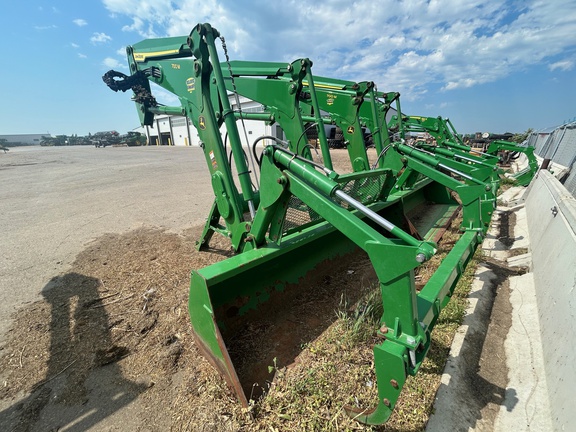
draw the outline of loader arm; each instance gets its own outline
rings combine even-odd
[[[534,154],[534,148],[529,146],[521,146],[515,143],[501,140],[495,140],[489,144],[486,153],[493,156],[498,157],[499,153],[504,151],[508,153],[509,157],[514,158],[513,154],[524,153],[529,162],[525,169],[519,171],[511,176],[515,180],[518,185],[527,186],[537,172],[539,167],[537,160]]]
[[[402,136],[406,138],[406,134],[411,133],[427,133],[432,136],[437,146],[453,150],[456,154],[472,156],[476,160],[482,161],[486,163],[497,164],[498,159],[488,154],[473,150],[468,146],[464,144],[460,136],[456,131],[451,121],[440,117],[411,116],[396,114],[390,120],[388,125],[391,130],[403,130]]]
[[[326,123],[336,124],[342,129],[345,139],[344,144],[348,151],[353,171],[359,171],[370,168],[365,149],[367,144],[360,131],[363,126],[369,129],[378,157],[376,165],[381,168],[385,166],[390,168],[401,169],[401,163],[392,152],[385,161],[387,147],[393,141],[388,132],[387,118],[394,102],[399,105],[399,93],[394,92],[386,93],[379,92],[373,82],[363,82],[359,83],[324,77],[316,77],[314,86],[319,98],[322,110],[328,113],[329,119]]]
[[[303,58],[290,63],[219,61],[215,41],[222,36],[208,24],[198,24],[188,36],[145,40],[127,48],[130,76],[112,71],[103,76],[107,85],[116,92],[131,89],[143,125],[152,125],[155,114],[183,115],[190,119],[199,133],[215,197],[200,244],[206,244],[215,231],[228,237],[236,255],[225,260],[191,272],[189,314],[197,346],[228,383],[240,401],[247,408],[252,382],[245,382],[235,366],[237,359],[228,346],[245,328],[246,321],[273,303],[283,305],[284,296],[298,294],[302,279],[322,271],[323,266],[363,249],[375,271],[384,311],[377,331],[383,341],[374,347],[374,366],[378,383],[378,400],[375,410],[359,410],[345,406],[346,412],[363,423],[380,424],[389,419],[407,377],[417,373],[430,347],[431,334],[440,313],[450,299],[457,281],[487,230],[495,203],[495,187],[490,163],[482,159],[470,161],[455,157],[455,148],[449,153],[417,148],[403,142],[405,130],[401,119],[396,124],[396,136],[388,135],[387,118],[393,105],[401,114],[399,93],[379,93],[371,81],[356,83],[312,75],[312,61]],[[423,290],[416,291],[414,270],[436,253],[437,231],[461,206],[463,210],[462,235]],[[269,141],[256,165],[249,166],[236,123],[249,119],[281,124],[287,140],[266,136],[257,138],[253,145],[264,139]],[[353,172],[345,175],[334,170],[323,124],[334,123],[345,129],[348,155]],[[247,113],[231,108],[228,92],[245,96],[264,105],[264,113]],[[151,92],[150,81],[177,95],[181,106],[169,107],[159,105]],[[307,121],[317,128],[323,163],[314,160],[305,137]],[[421,211],[428,206],[435,206],[434,220],[414,228],[406,215]],[[370,129],[379,158],[371,167],[367,155],[362,127]],[[236,173],[234,177],[222,134],[227,133]],[[259,174],[260,183],[252,181],[252,174]]]
[[[248,212],[254,217],[258,197],[252,186],[251,175],[241,144],[233,113],[228,98],[224,89],[222,72],[218,62],[209,62],[210,57],[217,57],[215,39],[220,35],[210,25],[197,25],[188,37],[148,39],[127,48],[128,62],[132,76],[122,79],[114,80],[115,87],[125,92],[128,88],[133,90],[138,112],[143,125],[152,125],[155,114],[183,115],[189,118],[197,130],[202,143],[206,162],[211,176],[211,181],[215,196],[214,211],[226,222],[222,233],[231,238],[233,250],[242,250],[250,225],[250,220],[243,215]],[[178,107],[159,106],[151,94],[149,81],[178,96],[182,104]],[[235,165],[238,175],[241,191],[236,188],[220,130],[221,125],[226,128]],[[213,77],[220,84],[217,88],[212,86]]]
[[[518,153],[524,153],[528,160],[528,166],[510,177],[518,184],[524,186],[528,185],[538,169],[538,164],[531,147],[525,147],[506,141],[498,140],[491,142],[485,152],[474,150],[465,144],[449,119],[415,116],[397,115],[393,117],[389,124],[390,129],[398,129],[402,127],[405,132],[424,132],[430,134],[435,140],[435,146],[417,143],[418,146],[430,151],[473,164],[489,165],[493,167],[494,173],[494,183],[497,183],[496,176],[502,176],[503,170],[497,168],[503,161]]]

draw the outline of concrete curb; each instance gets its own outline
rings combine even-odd
[[[543,363],[542,344],[540,335],[533,273],[527,273],[509,279],[510,287],[510,301],[513,307],[512,318],[512,326],[505,341],[506,355],[506,361],[509,371],[508,390],[495,422],[493,431],[548,431],[552,430],[546,382],[543,372],[544,368]]]
[[[477,374],[480,359],[462,355],[476,339],[475,335],[481,334],[485,341],[489,336],[488,331],[494,331],[491,325],[491,313],[496,295],[508,295],[508,291],[502,292],[493,284],[499,284],[497,276],[488,266],[480,265],[477,271],[469,297],[470,305],[462,326],[457,331],[436,398],[434,412],[429,421],[426,430],[430,432],[461,431],[545,431],[552,430],[546,383],[543,374],[543,358],[538,319],[534,279],[531,273],[508,278],[509,299],[512,309],[510,326],[504,340],[505,359],[482,359],[508,369],[508,381],[505,387],[493,386],[494,395],[484,395],[483,399],[475,396],[476,389],[470,385],[472,376]],[[506,268],[531,268],[531,255],[527,253],[515,255],[514,251],[528,250],[529,241],[526,212],[522,203],[526,188],[511,188],[500,197],[500,202],[509,207],[500,206],[494,214],[493,223],[482,246],[486,257],[499,261]],[[509,249],[499,240],[499,226],[505,214],[508,218],[512,213],[514,223],[509,235],[514,241]]]

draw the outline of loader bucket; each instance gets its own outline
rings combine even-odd
[[[192,272],[189,302],[189,310],[196,341],[203,353],[226,380],[244,406],[248,406],[248,399],[251,393],[254,379],[250,376],[240,381],[225,341],[238,336],[246,326],[253,314],[273,314],[283,307],[286,296],[294,295],[300,282],[312,273],[318,277],[333,262],[357,249],[356,245],[328,224],[324,223],[292,238],[285,238],[281,248],[266,248],[249,251],[204,268]],[[266,377],[266,371],[262,370],[261,379]],[[263,386],[264,382],[258,384]]]
[[[270,352],[267,364],[260,365],[260,370],[243,366],[245,362],[241,353],[235,353],[235,341],[241,338],[253,321],[257,321],[262,315],[271,316],[281,315],[294,297],[302,297],[304,288],[317,285],[310,280],[320,283],[324,275],[329,274],[359,252],[359,246],[330,222],[321,219],[317,224],[294,230],[292,234],[284,236],[280,247],[268,247],[247,251],[207,267],[192,272],[189,302],[189,312],[196,341],[204,355],[226,380],[244,406],[248,406],[249,400],[260,395],[254,392],[255,383],[264,388],[266,380],[271,379],[267,366],[273,365],[273,358],[282,356],[276,351]],[[438,192],[443,189],[436,183],[427,179],[422,181],[408,193],[399,193],[390,197],[384,202],[379,202],[375,208],[379,214],[410,231],[422,233],[423,241],[437,241],[460,207],[446,195]],[[418,263],[409,261],[414,248],[400,244],[389,246],[385,253],[378,252],[379,245],[367,244],[364,249],[368,251],[374,269],[381,283],[394,284],[397,280],[389,281],[390,277],[398,272],[407,274],[406,280],[413,282],[408,273]],[[295,325],[288,323],[288,327],[279,331],[277,340],[272,342],[282,347],[278,351],[285,350]],[[403,362],[404,353],[392,363]],[[301,341],[295,341],[296,350],[300,351]],[[409,298],[414,291],[412,286],[406,293]],[[414,314],[419,306],[414,298]],[[282,362],[281,366],[289,365]]]

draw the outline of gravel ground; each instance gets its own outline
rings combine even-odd
[[[205,163],[201,149],[188,147],[110,147],[97,149],[92,146],[72,147],[28,147],[12,148],[8,153],[0,155],[0,225],[2,229],[2,250],[0,258],[0,344],[11,323],[11,315],[23,305],[41,298],[40,291],[52,277],[66,271],[78,253],[82,251],[89,241],[105,233],[117,233],[144,226],[162,227],[175,232],[203,223],[213,196]]]
[[[78,264],[77,257],[92,246],[95,239],[152,227],[179,234],[191,227],[203,225],[213,196],[202,151],[198,148],[156,147],[114,147],[102,148],[80,147],[28,147],[14,148],[0,157],[0,224],[3,228],[0,263],[0,350],[8,354],[15,344],[8,345],[10,327],[24,323],[30,330],[16,327],[11,333],[12,337],[24,331],[24,338],[30,341],[21,346],[16,368],[30,375],[22,377],[22,383],[37,382],[36,387],[22,386],[16,396],[12,390],[20,388],[5,368],[0,374],[8,397],[0,397],[0,429],[17,431],[40,430],[60,430],[58,425],[67,424],[66,430],[147,430],[141,414],[147,410],[145,401],[136,397],[146,383],[127,384],[121,374],[112,367],[98,369],[73,385],[66,384],[83,361],[81,356],[74,359],[61,355],[64,366],[54,365],[50,386],[43,385],[29,373],[29,366],[38,365],[35,373],[45,374],[45,364],[50,369],[52,361],[42,361],[47,351],[46,342],[34,337],[34,329],[39,330],[51,321],[40,313],[47,290],[53,285],[69,286],[68,282]],[[67,393],[74,400],[74,394],[90,393],[90,399],[79,398],[71,404],[63,404],[54,399]],[[80,285],[89,286],[83,278]],[[34,315],[38,323],[33,327]]]

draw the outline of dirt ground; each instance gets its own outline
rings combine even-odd
[[[156,264],[171,256],[172,262],[166,262],[165,277],[157,284],[176,283],[174,268],[181,264],[183,282],[172,303],[187,315],[187,297],[190,263],[185,245],[186,231],[202,223],[213,196],[201,150],[193,148],[157,148],[29,147],[13,149],[0,160],[1,203],[0,224],[3,228],[0,261],[0,347],[1,367],[0,430],[59,430],[66,424],[68,430],[154,430],[153,424],[170,424],[161,410],[147,423],[145,399],[137,396],[152,385],[151,378],[141,374],[133,382],[124,376],[116,360],[123,359],[129,362],[128,346],[114,344],[119,334],[131,334],[132,330],[116,321],[131,323],[126,317],[117,317],[111,308],[122,306],[123,313],[139,308],[155,300],[147,280],[134,280],[143,264],[139,258],[149,246],[137,239],[145,238],[165,252]],[[145,309],[135,324],[142,335],[154,326],[155,311]],[[154,269],[145,269],[146,276],[154,280]],[[165,346],[177,351],[176,339]],[[117,283],[123,277],[128,286]],[[119,265],[125,265],[123,273],[119,273]]]
[[[27,148],[10,152],[11,159],[0,160],[0,174],[6,185],[21,176],[21,189],[4,190],[4,199],[16,202],[6,219],[15,229],[6,239],[11,252],[2,257],[6,271],[1,292],[4,298],[2,345],[0,349],[0,429],[19,431],[50,430],[165,430],[168,424],[172,430],[234,430],[255,428],[249,414],[242,409],[214,369],[199,354],[193,342],[187,308],[190,271],[221,260],[230,254],[228,244],[215,236],[209,252],[197,252],[194,247],[211,201],[199,155],[192,149],[159,149]],[[315,298],[303,299],[303,306],[317,305],[305,313],[315,319],[293,341],[297,352],[334,321],[345,292],[350,303],[357,299],[364,285],[357,282],[374,277],[362,257],[331,275],[324,284],[328,289],[314,290]],[[263,323],[250,334],[263,342],[261,352],[270,351],[267,340],[277,344],[278,335],[272,336]],[[275,358],[257,360],[266,370],[276,362]],[[188,206],[196,208],[194,213],[178,209]],[[53,244],[37,254],[34,248]],[[136,190],[131,181],[139,182],[143,189]],[[22,288],[19,296],[9,287]],[[171,192],[175,202],[165,201]],[[34,284],[44,280],[41,286],[34,290]],[[258,386],[269,386],[265,378]],[[145,172],[144,179],[132,177]],[[190,176],[185,185],[177,184]],[[98,170],[108,169],[108,176]],[[248,367],[248,378],[254,368]]]
[[[64,161],[78,170],[81,186],[76,192],[89,194],[83,200],[100,200],[86,211],[71,201],[62,212],[69,226],[51,231],[51,235],[61,236],[68,230],[67,241],[53,238],[46,241],[59,243],[56,252],[48,247],[44,254],[52,253],[46,265],[33,267],[34,256],[23,255],[30,262],[26,271],[37,273],[32,282],[45,281],[34,290],[34,283],[19,282],[16,270],[7,278],[11,286],[25,286],[24,304],[11,303],[14,313],[8,318],[4,309],[2,319],[8,322],[0,350],[0,429],[18,431],[142,430],[234,431],[241,430],[284,430],[265,421],[267,404],[243,409],[217,373],[199,353],[194,343],[187,308],[190,270],[205,267],[230,255],[228,243],[216,235],[209,251],[199,253],[195,248],[210,201],[210,190],[201,167],[180,161],[191,154],[179,149],[108,149],[99,164],[111,163],[111,174],[102,185],[110,194],[98,194],[97,169],[87,178],[83,169],[91,156],[86,149],[79,149],[82,160],[68,153],[22,154],[20,160],[0,161],[0,179],[15,178],[18,168]],[[287,359],[276,357],[279,335],[273,317],[265,316],[247,330],[247,341],[235,341],[249,360],[237,366],[242,382],[257,381],[254,392],[270,388],[274,372],[293,369],[295,374],[304,373],[298,364],[316,357],[312,343],[322,332],[329,334],[337,319],[337,311],[356,302],[375,279],[370,265],[362,255],[358,255],[312,286],[305,286],[294,316],[290,317],[300,328],[290,347],[282,347],[281,352],[291,352]],[[138,194],[138,204],[132,205],[134,188],[128,187],[133,165],[139,166],[148,181],[144,183],[148,196]],[[73,240],[76,230],[86,219],[101,221],[101,215],[93,215],[97,208],[117,225],[96,224]],[[24,240],[46,236],[54,221],[43,217],[35,220],[36,230],[24,236]],[[357,375],[351,365],[345,379],[366,382],[366,400],[375,395],[371,377]],[[65,196],[68,183],[60,178],[38,185],[53,194],[57,188]],[[18,245],[16,238],[8,237],[16,251],[3,261],[7,267],[19,258],[17,248],[31,247],[33,242]],[[326,422],[347,421],[324,406],[315,409],[326,410]],[[339,425],[338,430],[361,430],[368,429],[352,421]],[[124,157],[142,157],[141,164],[117,162]],[[122,220],[113,214],[121,205],[129,209]],[[185,205],[198,207],[194,214],[174,210]],[[440,365],[425,366],[437,375],[441,369]],[[449,342],[436,344],[441,351],[449,348]],[[170,193],[180,198],[173,202],[165,201]],[[369,361],[360,358],[364,368],[371,369]],[[276,412],[276,420],[291,421]],[[2,292],[11,291],[4,279]],[[471,384],[482,393],[479,381]],[[156,221],[150,220],[150,213],[157,215]],[[400,430],[420,430],[406,426]],[[152,203],[159,198],[162,205]],[[498,379],[505,380],[505,371]]]

